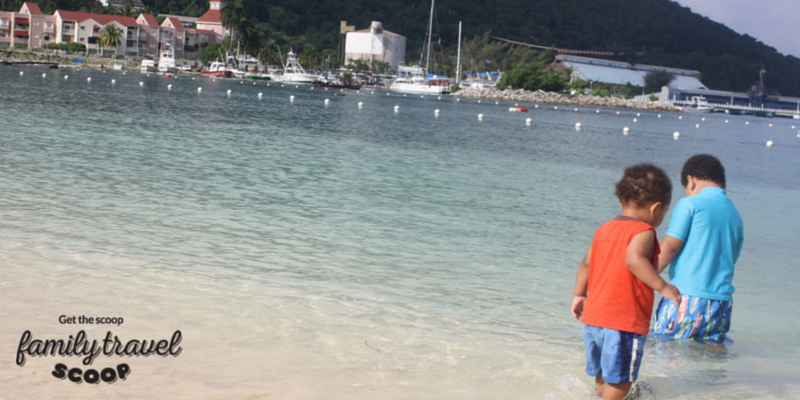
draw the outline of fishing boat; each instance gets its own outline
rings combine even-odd
[[[140,65],[140,72],[143,73],[151,73],[156,72],[156,65],[154,60],[149,58],[143,58]]]
[[[278,80],[285,82],[298,83],[304,83],[311,84],[319,79],[319,76],[309,73],[300,65],[294,52],[290,50],[287,55],[287,59],[284,68],[283,73]]]
[[[167,43],[163,43],[159,55],[157,70],[160,73],[176,73],[177,69],[175,60],[174,55],[174,51],[171,44]]]
[[[424,69],[420,66],[398,66],[398,77],[394,80],[390,86],[390,90],[404,93],[427,94],[449,94],[449,80],[445,78],[438,78],[428,79],[427,74],[429,66],[434,7],[434,1],[432,0],[431,5],[430,19],[428,27],[427,56],[425,57],[426,65]]]
[[[214,61],[211,65],[201,71],[201,76],[217,77],[224,78],[228,78],[232,77],[232,71],[228,68],[227,64],[219,61]]]
[[[682,112],[695,113],[710,113],[715,107],[710,106],[706,100],[704,96],[693,96],[691,99],[691,105],[682,108]]]
[[[358,90],[362,88],[362,84],[345,81],[339,80],[338,81],[326,82],[321,81],[317,81],[313,82],[314,87],[330,88],[337,89],[347,89]]]

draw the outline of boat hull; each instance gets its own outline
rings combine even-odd
[[[295,83],[312,84],[320,78],[316,75],[306,74],[287,74],[285,73],[281,76],[280,81],[290,83]]]
[[[216,71],[212,72],[204,71],[205,72],[201,72],[201,76],[217,77],[224,78],[229,78],[233,75],[231,71]]]
[[[427,94],[448,94],[450,93],[447,87],[443,86],[439,86],[415,83],[394,83],[390,86],[390,90],[402,93]]]
[[[352,84],[330,83],[326,83],[317,81],[312,83],[316,87],[320,87],[338,89],[346,89],[357,90],[361,89],[362,85],[358,84]]]

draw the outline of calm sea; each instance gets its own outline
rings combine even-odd
[[[800,398],[800,337],[797,234],[800,223],[800,121],[723,115],[690,115],[529,104],[530,113],[510,113],[514,103],[460,98],[348,91],[344,97],[302,86],[157,76],[94,70],[20,68],[0,67],[0,394],[3,399],[60,398],[312,399],[591,399],[591,378],[586,375],[580,325],[569,312],[575,272],[596,228],[620,211],[612,189],[625,166],[648,160],[668,170],[680,199],[679,170],[690,154],[716,154],[728,169],[729,194],[744,218],[746,240],[734,281],[736,293],[730,346],[708,347],[691,343],[648,343],[640,378],[651,386],[642,399],[734,399]],[[81,357],[35,356],[19,367],[13,360],[26,329],[38,340],[66,339],[84,329],[89,340],[101,341],[109,331],[121,341],[169,339],[177,329],[182,332],[181,354],[163,357],[99,356],[90,367],[81,364]],[[123,382],[78,385],[51,375],[56,364],[99,371],[126,362],[132,371]],[[60,316],[123,318],[123,325],[60,323]]]

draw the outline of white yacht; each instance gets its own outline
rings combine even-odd
[[[177,70],[176,64],[174,56],[174,51],[171,44],[167,43],[163,43],[160,51],[157,69],[158,73],[175,73]]]
[[[300,65],[294,52],[290,50],[288,54],[285,66],[282,74],[274,79],[285,82],[298,83],[313,83],[321,78],[317,75],[309,73]]]
[[[390,90],[405,93],[430,94],[449,94],[449,79],[427,79],[424,68],[417,66],[398,66],[398,77],[394,80],[390,86]]]

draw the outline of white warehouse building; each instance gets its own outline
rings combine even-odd
[[[373,21],[370,28],[362,30],[346,33],[345,52],[345,64],[351,59],[361,59],[367,61],[370,65],[374,61],[380,61],[388,63],[392,68],[396,68],[405,62],[406,44],[406,38],[398,34],[383,29],[381,22]]]

